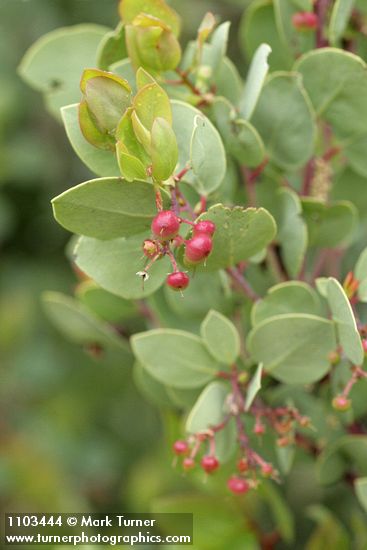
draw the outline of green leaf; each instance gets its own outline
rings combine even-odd
[[[153,513],[165,513],[166,521],[173,522],[176,513],[194,514],[195,520],[194,534],[195,540],[195,545],[191,550],[221,550],[228,548],[235,550],[246,548],[246,550],[258,550],[258,544],[250,529],[244,525],[242,509],[238,506],[232,506],[228,498],[213,498],[213,494],[196,493],[192,491],[188,492],[156,498],[152,503],[151,509]],[[180,531],[171,524],[167,531],[171,533]],[[232,545],[232,540],[241,541],[238,546]]]
[[[339,550],[350,550],[350,537],[348,532],[340,520],[325,507],[316,504],[307,508],[308,516],[317,522],[318,526],[312,533],[305,546],[306,550],[321,550],[326,547],[336,548]]]
[[[367,171],[363,174],[358,173],[348,165],[347,167],[338,174],[333,182],[330,198],[337,201],[344,200],[351,202],[358,211],[359,217],[362,221],[367,218],[367,202],[366,183]],[[364,147],[363,152],[363,157],[365,161],[366,156]]]
[[[261,44],[257,49],[252,59],[240,103],[240,113],[245,120],[250,120],[256,106],[269,69],[268,58],[272,50],[268,44]]]
[[[297,194],[293,191],[283,188],[278,191],[280,199],[280,206],[281,210],[280,217],[278,221],[278,236],[281,246],[281,255],[286,269],[291,278],[296,278],[302,267],[307,249],[308,235],[306,224],[302,217],[302,204]]]
[[[360,365],[363,363],[364,355],[363,347],[354,316],[352,308],[343,288],[337,280],[329,277],[327,289],[327,299],[332,313],[332,317],[336,324],[339,340],[345,354],[354,364]]]
[[[246,392],[245,411],[249,410],[257,394],[261,388],[261,382],[263,370],[263,365],[264,364],[260,363],[257,368],[255,373],[248,386]]]
[[[46,314],[55,326],[63,333],[65,337],[72,341],[82,345],[97,344],[103,347],[117,347],[129,354],[129,347],[126,341],[120,337],[110,326],[100,320],[85,307],[74,299],[70,297],[57,292],[45,292],[42,297],[43,304]]]
[[[196,318],[203,319],[210,308],[215,309],[223,313],[229,312],[233,301],[233,297],[225,291],[226,279],[226,275],[220,272],[197,272],[190,282],[189,286],[185,291],[183,300],[180,293],[174,292],[166,286],[164,288],[165,297],[176,318]]]
[[[114,324],[139,315],[137,308],[133,302],[125,300],[115,295],[108,292],[97,285],[92,280],[87,280],[78,285],[76,292],[76,296],[81,303],[100,318],[107,322]]]
[[[253,57],[256,51],[261,45],[265,36],[272,50],[269,60],[270,70],[287,69],[291,67],[293,60],[290,50],[290,44],[284,44],[284,40],[282,40],[275,19],[274,6],[272,0],[256,0],[250,4],[249,8],[245,12],[241,21],[239,39],[240,37],[240,45],[244,55],[247,59]]]
[[[139,390],[146,400],[147,399],[152,404],[161,408],[172,408],[173,406],[172,400],[169,394],[168,388],[163,384],[159,382],[147,372],[147,370],[136,360],[133,370],[133,375],[134,381]]]
[[[304,55],[296,63],[295,68],[303,77],[304,86],[311,100],[317,115],[330,124],[337,139],[348,142],[358,139],[367,132],[367,74],[365,62],[357,56],[339,49],[323,48]],[[344,152],[348,156],[348,147]]]
[[[226,169],[226,157],[224,148],[219,133],[207,117],[194,107],[180,101],[171,100],[173,119],[173,129],[177,139],[179,155],[179,163],[177,170],[179,171],[186,167],[188,161],[193,153],[195,160],[195,165],[198,172],[198,176],[192,171],[188,172],[183,180],[191,185],[200,192],[207,194],[220,186],[224,178]],[[202,123],[198,128],[196,138],[193,134],[195,129],[195,120],[198,118]],[[210,175],[210,180],[203,179],[208,172]],[[211,160],[210,167],[207,161],[208,157]],[[215,174],[212,166],[216,167]]]
[[[270,508],[273,519],[284,541],[289,544],[293,542],[295,537],[295,520],[291,509],[285,498],[275,484],[265,480],[260,486],[259,489],[262,499],[263,498]]]
[[[45,94],[46,102],[52,114],[59,117],[59,108],[76,102],[80,100],[80,92],[79,88],[80,76],[85,67],[94,66],[96,62],[96,52],[101,40],[109,29],[98,25],[78,25],[54,30],[44,35],[33,44],[23,58],[18,69],[20,76],[32,87]]]
[[[260,134],[265,144],[268,154],[275,164],[284,169],[289,170],[297,169],[305,164],[313,154],[315,138],[315,123],[313,110],[303,87],[301,77],[294,73],[277,73],[269,77],[263,88],[251,121]]]
[[[97,55],[97,64],[100,69],[108,71],[111,65],[127,57],[127,51],[125,41],[125,29],[122,23],[119,23],[115,30],[107,33],[99,44]]]
[[[243,165],[251,167],[258,166],[264,160],[265,154],[265,150],[263,142],[256,129],[248,122],[244,120],[236,118],[236,112],[232,105],[223,97],[216,97],[212,105],[213,112],[216,124],[226,145],[227,149],[236,160]]]
[[[337,346],[334,326],[332,322],[314,315],[302,314],[287,314],[265,320],[254,328],[248,336],[248,348],[254,360],[264,364],[264,369],[273,377],[286,384],[306,384],[318,381],[329,371],[330,367],[328,356]]]
[[[116,153],[119,166],[122,175],[128,182],[132,182],[135,180],[139,180],[144,181],[147,177],[147,173],[145,168],[142,162],[136,157],[128,153],[126,148],[124,144],[119,140],[116,144]]]
[[[180,62],[181,56],[181,51],[180,44],[175,36],[163,22],[147,14],[141,14],[134,20],[134,24],[126,26],[126,40],[130,61],[135,69],[142,67],[155,74],[175,69]]]
[[[203,432],[223,422],[228,413],[226,404],[226,400],[230,392],[229,386],[222,382],[215,381],[209,384],[202,392],[198,398],[189,415],[186,422],[186,431],[193,434]],[[221,462],[227,461],[232,455],[236,446],[236,430],[233,422],[229,421],[227,426],[215,434],[215,443],[216,455]]]
[[[363,302],[367,302],[367,248],[365,248],[360,255],[356,264],[354,271],[355,278],[359,281],[358,294],[359,300]]]
[[[240,352],[240,339],[237,329],[229,319],[221,314],[213,310],[210,310],[201,325],[201,335],[208,350],[216,360],[227,365],[230,365],[235,362]]]
[[[276,232],[276,226],[274,220],[270,214],[264,209],[246,208],[236,207],[232,209],[220,205],[216,205],[208,209],[208,212],[200,217],[201,220],[210,220],[214,222],[217,228],[213,238],[213,250],[206,262],[206,266],[198,268],[210,271],[227,268],[235,265],[240,262],[253,256],[260,251],[270,243],[274,237]]]
[[[151,135],[151,147],[152,169],[152,175],[154,179],[161,182],[167,180],[173,173],[178,161],[178,148],[175,134],[167,121],[162,118],[156,118],[153,124]]]
[[[336,0],[333,6],[329,26],[329,39],[330,43],[334,46],[338,45],[339,40],[341,39],[345,31],[355,3],[355,0]]]
[[[98,127],[85,99],[84,99],[79,103],[78,118],[80,129],[85,140],[94,147],[102,150],[113,151],[115,146],[115,138],[111,133],[104,129],[103,130]]]
[[[55,219],[65,228],[74,233],[102,239],[112,239],[122,236],[129,236],[149,230],[152,219],[156,215],[155,196],[153,185],[149,183],[140,181],[129,182],[120,178],[102,178],[88,181],[66,191],[52,200]]]
[[[125,24],[132,23],[136,17],[141,13],[146,13],[159,19],[169,26],[176,36],[179,34],[180,28],[180,18],[176,12],[162,0],[120,0],[119,7],[119,12],[121,17]]]
[[[139,90],[133,101],[133,106],[139,119],[145,128],[151,132],[155,119],[159,117],[165,119],[170,125],[172,122],[172,113],[170,101],[165,91],[155,82],[154,82],[144,86],[144,87]]]
[[[354,485],[355,491],[358,499],[365,512],[367,512],[367,477],[363,477],[365,478],[360,478],[355,480]]]
[[[212,154],[212,144],[217,142],[217,136],[214,137],[213,131],[213,127],[207,118],[202,115],[197,115],[194,120],[194,128],[191,139],[190,148],[190,156],[191,166],[197,180],[197,187],[201,194],[207,195],[216,190],[220,185],[224,178],[226,170],[226,158],[224,154],[217,157]]]
[[[126,153],[138,159],[142,163],[145,168],[150,164],[151,160],[146,150],[141,143],[142,141],[149,150],[150,148],[151,136],[149,131],[144,127],[131,107],[129,108],[121,119],[116,131],[116,138],[121,144],[119,146],[120,150],[124,148]]]
[[[219,73],[220,73],[227,49],[229,32],[231,23],[227,21],[217,27],[214,31],[211,37],[211,56],[209,65],[211,69],[212,73],[212,77],[214,81],[215,81]]]
[[[309,246],[314,246],[331,248],[341,243],[348,241],[352,234],[355,228],[357,220],[357,211],[353,204],[347,201],[343,201],[335,202],[329,205],[322,203],[315,199],[307,197],[301,199],[302,205],[303,216],[307,224],[309,240]]]
[[[98,149],[89,143],[84,137],[80,129],[78,114],[78,104],[74,104],[66,106],[61,109],[61,115],[68,139],[75,152],[86,166],[97,175],[107,177],[119,175],[119,170],[115,154],[110,150],[104,150]]]
[[[146,237],[145,233],[133,237],[116,239],[106,241],[83,237],[79,240],[75,250],[75,261],[78,267],[89,276],[100,286],[110,292],[128,300],[143,298],[155,292],[163,283],[169,271],[169,262],[166,258],[156,261],[149,270],[149,279],[144,282],[137,273],[143,271],[145,265],[142,252],[142,243]]]
[[[352,466],[358,476],[367,476],[367,464],[366,460],[367,452],[367,437],[362,435],[346,435],[339,438],[328,446],[326,448],[319,457],[317,462],[318,472],[321,483],[327,485],[336,483],[343,475],[345,471],[350,470]]]
[[[158,329],[135,335],[130,339],[134,354],[148,372],[159,381],[175,388],[194,388],[203,386],[212,379],[218,369],[218,365],[207,351],[200,338],[190,333],[179,330],[167,329]]]
[[[123,60],[115,63],[111,65],[110,70],[123,78],[128,81],[133,91],[133,93],[137,93],[136,72],[129,58]]]
[[[208,38],[213,31],[216,25],[216,21],[215,17],[212,12],[207,12],[204,16],[199,26],[198,31],[197,39],[200,46],[201,47]]]
[[[116,128],[119,121],[130,104],[131,98],[131,89],[127,81],[119,76],[109,72],[98,69],[85,69],[82,74],[80,87],[86,102],[96,124],[100,131],[112,133]]]
[[[226,383],[214,381],[207,385],[200,395],[189,415],[186,422],[186,431],[193,434],[205,431],[216,425],[221,423],[227,415],[228,411],[226,411],[226,400],[230,392],[230,388]]]
[[[140,90],[147,85],[156,83],[156,80],[145,70],[141,67],[137,70],[136,75],[136,85],[138,90]]]
[[[297,281],[289,281],[274,286],[268,290],[267,294],[263,299],[256,302],[253,307],[251,313],[251,321],[254,326],[269,318],[292,313],[303,313],[313,315],[318,315],[320,308],[320,302],[315,292],[308,284]]]

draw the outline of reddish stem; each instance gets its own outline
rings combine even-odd
[[[243,275],[239,272],[237,268],[227,268],[227,272],[235,283],[252,302],[255,302],[260,299],[260,298],[252,288],[248,282]]]

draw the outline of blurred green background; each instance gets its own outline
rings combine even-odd
[[[182,476],[170,467],[171,458],[166,435],[175,419],[163,418],[140,397],[130,377],[129,366],[115,361],[95,360],[75,345],[67,343],[45,318],[40,303],[41,292],[50,289],[72,294],[77,282],[64,253],[69,236],[53,221],[50,198],[91,176],[73,153],[62,128],[45,110],[41,95],[27,87],[16,74],[17,66],[28,47],[42,34],[59,27],[90,21],[114,28],[117,22],[117,0],[0,0],[0,319],[0,439],[0,489],[1,509],[8,511],[145,511],[153,497],[189,488]],[[177,0],[173,3],[183,17],[184,42],[193,37],[204,13],[209,10],[233,21],[231,55],[237,57],[236,27],[245,2],[240,0],[234,1]]]

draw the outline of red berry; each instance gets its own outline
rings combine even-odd
[[[209,255],[212,249],[213,244],[210,235],[203,233],[199,233],[191,239],[186,242],[185,254],[184,259],[190,264],[195,264],[200,262],[206,259]]]
[[[216,229],[216,226],[212,221],[208,220],[204,220],[196,223],[193,228],[193,235],[196,235],[200,233],[205,233],[211,236],[213,235]]]
[[[187,274],[183,272],[175,272],[168,275],[166,281],[169,287],[170,286],[174,291],[179,291],[183,290],[187,288],[190,280]]]
[[[228,489],[232,492],[236,494],[241,494],[245,493],[249,490],[250,486],[246,480],[242,478],[237,476],[233,476],[228,480],[227,485]]]
[[[186,454],[189,450],[189,446],[187,442],[183,440],[177,440],[173,445],[173,450],[175,454],[180,455]]]
[[[219,466],[219,462],[218,460],[215,456],[211,455],[206,455],[202,458],[201,462],[201,465],[204,470],[208,473],[210,473],[216,470]]]
[[[260,423],[256,423],[254,427],[253,432],[257,435],[261,435],[265,433],[266,429],[264,425],[265,424]]]
[[[335,410],[343,412],[348,410],[351,406],[351,400],[346,397],[342,395],[340,395],[335,397],[332,401],[332,405]]]
[[[313,30],[317,28],[318,24],[318,18],[316,14],[312,12],[296,12],[292,17],[292,23],[295,28],[300,31],[304,31]]]
[[[190,457],[185,457],[182,463],[182,465],[184,470],[187,471],[192,469],[195,467],[195,463],[194,459]]]
[[[273,475],[274,473],[274,469],[272,465],[267,463],[264,463],[261,468],[261,472],[264,477],[269,477]]]
[[[249,469],[249,465],[247,460],[245,458],[241,458],[237,463],[237,468],[239,472],[244,472],[248,470]]]
[[[163,240],[168,240],[174,238],[178,233],[180,226],[180,219],[170,210],[166,210],[158,213],[153,220],[151,227],[153,234]]]
[[[153,258],[155,256],[159,253],[159,246],[157,242],[150,239],[146,239],[143,243],[143,252],[145,256],[149,258]]]
[[[364,352],[367,353],[367,339],[362,339],[362,344]]]

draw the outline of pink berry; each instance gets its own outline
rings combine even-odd
[[[340,395],[335,397],[332,401],[332,405],[335,410],[343,412],[348,410],[351,406],[351,400],[346,397],[342,395]]]
[[[274,469],[272,465],[267,463],[264,463],[261,468],[261,472],[264,477],[269,477],[273,475],[274,473]]]
[[[184,258],[187,263],[192,264],[196,264],[206,259],[209,255],[212,250],[213,244],[210,235],[203,233],[199,233],[191,239],[186,242],[185,254]]]
[[[208,220],[204,220],[196,223],[193,228],[193,235],[196,235],[200,233],[205,233],[211,236],[213,235],[216,229],[216,226],[212,221]]]
[[[159,246],[157,242],[150,239],[146,239],[143,243],[143,252],[145,256],[149,258],[153,258],[155,256],[159,253]]]
[[[316,14],[312,12],[298,12],[293,15],[292,19],[292,23],[295,28],[299,31],[304,31],[313,30],[317,28],[318,24],[318,18]]]
[[[367,353],[367,339],[362,339],[362,344],[364,352]]]
[[[219,462],[217,458],[215,456],[211,455],[206,455],[202,458],[201,463],[201,467],[208,473],[210,473],[216,470],[219,466]]]
[[[163,240],[169,240],[174,238],[178,233],[180,226],[180,219],[170,210],[166,210],[158,213],[155,217],[152,222],[151,228],[154,235],[159,238]]]
[[[176,291],[180,291],[185,289],[188,287],[190,280],[187,274],[183,272],[175,272],[168,275],[166,280],[167,284],[171,288]]]
[[[182,463],[182,465],[184,470],[187,471],[192,469],[195,467],[195,463],[194,459],[190,457],[185,457]]]
[[[227,485],[228,489],[232,492],[236,494],[242,494],[246,493],[249,489],[250,488],[248,482],[244,479],[235,475],[228,480]]]
[[[257,435],[262,435],[264,434],[266,430],[264,424],[260,423],[256,423],[254,427],[253,432]]]
[[[177,440],[173,445],[173,450],[176,455],[181,455],[186,454],[189,450],[189,446],[187,442],[183,440]]]

